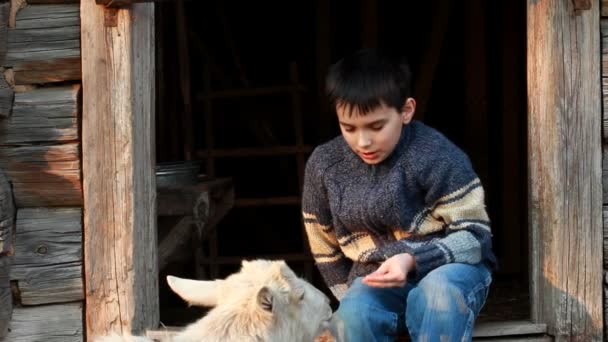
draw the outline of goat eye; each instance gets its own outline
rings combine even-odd
[[[300,301],[303,301],[305,296],[305,293],[302,293],[299,298]]]

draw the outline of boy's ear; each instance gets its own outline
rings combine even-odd
[[[191,305],[204,306],[211,307],[217,305],[220,283],[221,285],[222,280],[205,281],[186,279],[171,276],[167,276],[167,283],[174,292]]]
[[[408,97],[410,98],[407,98],[402,110],[402,118],[403,124],[409,124],[411,121],[415,112],[416,106],[416,102],[414,98]]]

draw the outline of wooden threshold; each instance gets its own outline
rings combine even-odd
[[[546,324],[533,323],[529,321],[506,321],[504,322],[491,322],[485,323],[483,322],[476,324],[473,336],[476,339],[492,341],[551,341],[551,337],[543,336],[546,332]],[[166,328],[155,330],[146,330],[146,337],[156,340],[160,340],[172,336],[178,332],[181,328],[177,327],[164,327]]]
[[[477,338],[484,337],[512,336],[531,335],[538,335],[547,333],[547,324],[535,323],[528,321],[499,321],[497,322],[480,322],[476,324],[473,337]]]

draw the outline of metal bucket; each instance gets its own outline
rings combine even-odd
[[[195,184],[197,183],[199,173],[202,161],[198,160],[188,161],[168,162],[158,163],[156,167],[156,178],[157,188],[178,188],[184,186]]]

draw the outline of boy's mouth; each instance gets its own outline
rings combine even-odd
[[[366,160],[372,160],[376,158],[378,154],[378,152],[376,151],[374,152],[360,152],[361,157]]]

